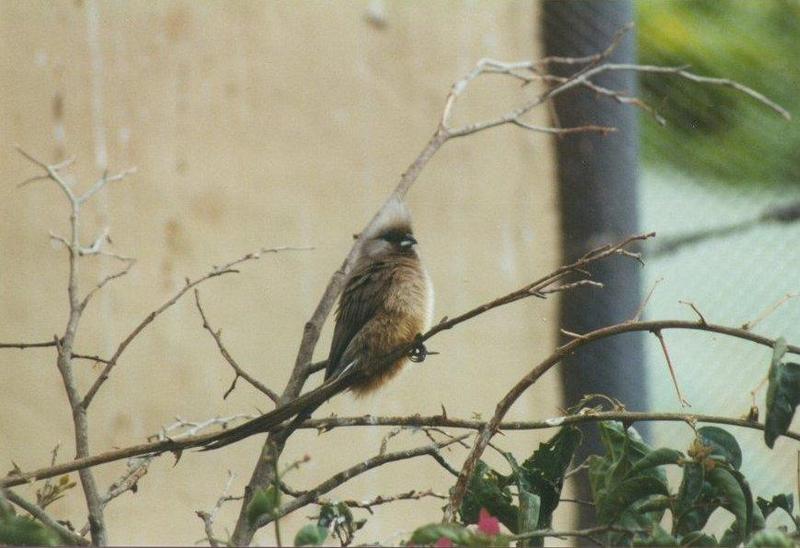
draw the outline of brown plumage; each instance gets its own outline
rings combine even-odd
[[[403,345],[413,343],[418,335],[430,328],[433,310],[433,288],[415,248],[416,242],[412,232],[410,215],[404,203],[394,200],[382,212],[381,216],[364,236],[364,244],[341,296],[336,316],[336,324],[323,385],[272,411],[202,443],[208,450],[221,447],[252,435],[273,430],[279,426],[288,434],[320,405],[342,390],[349,388],[359,397],[372,392],[398,373],[409,358],[387,360],[386,356]],[[293,417],[293,421],[287,426],[280,426]]]
[[[352,367],[358,379],[350,388],[358,396],[362,396],[378,388],[385,382],[398,373],[407,360],[405,356],[387,365],[380,359],[401,345],[413,342],[417,334],[424,332],[429,327],[432,313],[433,292],[429,278],[416,251],[409,213],[402,203],[398,202],[391,207],[372,233],[367,235],[363,253],[357,262],[341,296],[326,374],[326,380],[338,373]]]

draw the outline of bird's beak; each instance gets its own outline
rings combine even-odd
[[[401,248],[409,248],[414,245],[418,243],[416,239],[414,238],[412,234],[405,234],[403,238],[399,244]]]

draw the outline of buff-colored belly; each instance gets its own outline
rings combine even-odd
[[[408,283],[409,279],[401,279],[396,291],[392,292],[392,296],[384,304],[384,313],[371,321],[369,326],[365,326],[365,336],[366,354],[371,358],[362,370],[362,379],[351,388],[355,396],[363,396],[378,388],[397,374],[408,361],[407,356],[388,364],[382,363],[381,357],[386,351],[413,342],[417,335],[427,330],[431,324],[433,301],[433,293],[427,273],[417,271],[408,277],[415,281]]]

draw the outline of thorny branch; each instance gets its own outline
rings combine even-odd
[[[447,497],[430,489],[425,490],[412,490],[394,495],[386,495],[388,496],[379,495],[373,498],[359,501],[351,499],[337,501],[351,508],[358,508],[367,510],[370,514],[374,513],[372,507],[403,500],[417,500],[428,497],[441,499],[445,500]],[[322,499],[313,502],[320,505],[333,503],[334,501]]]
[[[329,478],[313,488],[306,491],[300,496],[283,505],[273,516],[263,515],[257,521],[256,528],[262,527],[298,509],[313,503],[321,496],[357,476],[379,466],[392,462],[414,458],[420,456],[438,454],[441,449],[465,439],[469,434],[464,435],[438,443],[428,445],[408,450],[382,454],[365,460]]]
[[[214,340],[222,356],[235,372],[235,377],[227,391],[223,394],[223,399],[226,399],[236,386],[237,380],[241,377],[255,388],[270,398],[273,402],[277,403],[279,398],[277,394],[252,376],[240,367],[224,345],[221,338],[222,333],[221,330],[215,330],[210,326],[200,301],[199,289],[194,290],[195,300],[198,311],[203,321],[203,328],[209,332]]]
[[[285,251],[308,250],[313,248],[307,247],[297,247],[284,246],[272,248],[263,248],[256,252],[249,253],[235,260],[229,262],[221,266],[215,267],[209,272],[193,280],[187,278],[183,287],[172,297],[155,310],[149,313],[129,334],[120,344],[82,400],[81,404],[84,409],[88,408],[100,388],[107,379],[124,351],[137,336],[162,313],[173,305],[191,289],[208,280],[227,274],[240,272],[234,267],[246,262],[260,259],[264,254]]]
[[[21,508],[27,512],[36,519],[55,532],[66,542],[76,545],[86,545],[90,544],[88,540],[61,524],[52,517],[42,508],[36,504],[27,500],[10,489],[0,489],[0,498],[4,498]]]
[[[77,470],[133,457],[152,457],[171,451],[180,452],[214,438],[217,432],[183,437],[176,436],[125,448],[113,450],[87,458],[72,461],[27,472],[12,473],[0,479],[0,488],[16,486],[57,476]],[[555,417],[538,421],[509,421],[497,423],[497,431],[518,431],[556,428],[565,425],[604,421],[620,421],[628,423],[655,421],[720,424],[764,431],[764,423],[722,416],[685,413],[671,413],[620,411],[590,412]],[[473,430],[484,430],[489,423],[485,421],[433,416],[380,417],[367,415],[358,417],[335,417],[320,419],[311,419],[302,423],[298,428],[328,431],[336,428],[389,426],[462,428]],[[800,442],[800,434],[790,431],[784,436]],[[221,419],[211,419],[217,422]]]
[[[85,253],[85,249],[80,242],[80,218],[81,206],[109,182],[121,180],[134,171],[130,170],[111,177],[105,176],[83,195],[76,194],[59,171],[71,165],[72,160],[56,164],[48,164],[39,160],[19,147],[16,147],[19,153],[43,170],[43,174],[28,180],[22,184],[38,180],[51,180],[62,190],[70,205],[70,234],[68,238],[59,238],[67,248],[69,265],[67,290],[69,307],[68,321],[62,336],[53,338],[57,352],[57,367],[62,379],[72,413],[77,458],[89,457],[88,419],[72,369],[73,350],[75,339],[83,311],[92,297],[107,283],[116,278],[125,274],[132,264],[112,277],[105,279],[81,299],[80,294],[79,269],[79,260]],[[96,545],[104,545],[108,543],[102,505],[93,473],[90,469],[81,469],[79,474],[88,510],[92,542]],[[106,232],[102,237],[97,239],[90,250],[96,253],[107,239]]]
[[[221,495],[210,512],[201,510],[197,510],[195,513],[203,522],[206,539],[213,548],[222,545],[215,536],[213,530],[213,526],[217,516],[224,503],[232,501],[241,500],[242,497],[229,496],[229,494],[232,483],[236,476],[229,470],[227,479]]]

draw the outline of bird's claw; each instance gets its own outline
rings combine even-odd
[[[408,356],[411,361],[415,363],[420,363],[424,361],[430,355],[435,355],[439,352],[429,351],[421,340],[417,340],[414,347],[410,350]]]

